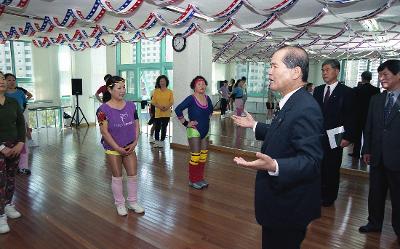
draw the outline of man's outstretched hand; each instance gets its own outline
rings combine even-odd
[[[247,128],[253,128],[255,124],[255,121],[253,117],[246,111],[244,111],[244,112],[246,116],[244,117],[239,116],[235,115],[231,115],[233,116],[231,117],[236,125]]]

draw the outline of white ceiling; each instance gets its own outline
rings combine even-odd
[[[184,10],[191,4],[197,7],[204,15],[211,17],[225,10],[233,3],[243,1],[241,6],[237,12],[230,16],[235,24],[223,34],[208,34],[213,42],[213,49],[214,59],[220,62],[227,62],[240,60],[263,61],[268,60],[272,51],[279,45],[290,44],[304,46],[316,60],[328,57],[351,58],[377,58],[400,57],[400,0],[394,0],[190,0],[175,0],[173,4],[169,5]],[[85,17],[92,8],[96,0],[30,0],[25,8],[6,7],[4,12],[0,17],[0,29],[5,37],[12,27],[19,28],[25,28],[27,22],[42,24],[45,16],[54,17],[63,20],[69,8],[80,10]],[[32,37],[22,36],[18,39],[34,39],[42,41],[44,37],[58,38],[59,33],[73,35],[77,29],[84,30],[90,35],[96,25],[104,26],[113,31],[121,20],[129,21],[136,27],[140,27],[152,12],[158,13],[166,22],[171,23],[177,19],[181,14],[164,8],[161,4],[168,5],[171,0],[144,0],[140,7],[130,14],[116,14],[109,10],[99,22],[78,21],[72,28],[56,28],[50,33],[38,32]],[[184,33],[193,22],[199,25],[206,34],[223,25],[227,18],[208,22],[201,18],[196,17],[191,19],[183,25],[177,26],[159,23],[147,30],[143,30],[147,38],[152,38],[164,27],[170,29],[171,33]],[[248,33],[248,29],[256,26],[268,18],[269,13],[263,11],[264,15],[255,13],[272,7],[284,1],[289,2],[295,2],[291,8],[284,12],[277,12],[279,17],[265,30],[260,30]],[[372,32],[365,31],[358,21],[351,19],[364,16],[374,12],[381,7],[386,9],[375,17],[380,26],[378,31]],[[308,21],[316,16],[325,6],[329,12],[314,24],[306,27],[293,27]],[[127,40],[133,37],[137,30],[131,29],[125,32],[120,33]],[[116,9],[129,0],[114,0],[109,3]],[[115,34],[102,35],[106,42],[111,42]],[[305,34],[299,38],[291,41],[286,40],[294,37],[301,32]],[[337,38],[329,39],[337,33],[344,33]],[[12,0],[11,4],[17,5],[21,0]],[[89,44],[94,44],[95,39],[82,39],[89,41]],[[331,4],[334,2],[349,2],[346,4]],[[80,41],[73,42],[79,47]],[[231,38],[235,40],[227,45]],[[344,29],[346,23],[349,29]],[[268,33],[268,37],[261,37]],[[248,5],[252,5],[253,11]],[[131,0],[136,2],[141,0]],[[9,38],[15,39],[15,36]]]

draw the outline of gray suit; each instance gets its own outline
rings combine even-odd
[[[363,148],[363,154],[371,154],[370,187],[368,202],[369,215],[368,219],[371,224],[376,227],[382,227],[385,205],[385,201],[388,187],[390,190],[392,205],[392,223],[395,233],[400,237],[400,101],[398,97],[390,112],[388,119],[384,122],[384,109],[388,91],[384,91],[383,93],[373,96],[370,102],[367,121],[364,136],[365,140]]]

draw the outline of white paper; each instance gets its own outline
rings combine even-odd
[[[329,142],[331,149],[337,148],[338,146],[337,141],[336,143],[335,135],[340,134],[345,132],[344,128],[345,127],[341,126],[326,131],[328,136]]]

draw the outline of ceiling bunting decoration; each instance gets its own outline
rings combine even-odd
[[[154,15],[158,22],[162,23],[161,24],[173,27],[174,26],[181,26],[187,23],[188,23],[189,20],[191,20],[196,12],[200,12],[194,5],[190,4],[189,4],[183,13],[175,20],[171,22],[166,21],[159,13],[155,12],[153,12]]]
[[[52,32],[55,27],[52,23],[49,17],[46,16],[43,21],[42,25],[40,25],[36,23],[34,23],[35,29],[36,27],[37,31],[42,32]],[[27,26],[27,23],[26,24]]]
[[[58,17],[54,17],[48,16],[44,17],[49,19],[52,25],[59,28],[72,28],[76,23],[78,19],[76,19],[71,9],[68,9],[68,10],[64,18],[61,22],[59,21]]]
[[[0,1],[0,16],[2,15],[5,10],[6,6],[9,7],[21,8],[25,8],[28,5],[29,1],[30,0],[2,0],[4,1]]]
[[[315,44],[319,41],[321,40],[321,36],[317,36],[314,40],[309,43],[305,44],[299,44],[298,46],[305,48],[305,47],[309,47]]]
[[[253,27],[247,28],[249,30],[254,31],[258,31],[267,29],[271,24],[275,22],[275,21],[278,17],[278,15],[274,13],[274,14],[269,15],[266,20],[265,20],[259,24]]]
[[[106,11],[102,6],[100,3],[100,0],[96,0],[94,4],[89,12],[90,13],[86,16],[83,15],[82,11],[75,9],[70,9],[66,12],[70,11],[73,13],[74,17],[81,21],[96,22],[100,21],[103,17],[105,15]]]
[[[262,42],[266,40],[271,34],[270,32],[266,32],[263,36],[259,38],[255,41],[254,41],[245,47],[241,50],[239,51],[227,60],[226,63],[228,63],[232,61],[235,58],[247,51],[251,49]]]
[[[382,5],[381,7],[374,11],[369,14],[359,17],[353,18],[349,18],[350,20],[359,21],[360,21],[373,18],[379,14],[383,13],[385,11],[390,8],[390,7],[396,0],[388,0],[386,4]]]
[[[183,1],[184,0],[146,0],[146,2],[148,2],[154,5],[156,5],[160,7],[164,7],[176,4]]]
[[[273,13],[282,13],[287,11],[293,7],[298,1],[299,0],[283,0],[283,1],[268,9],[260,10],[259,10],[252,5],[248,0],[242,0],[245,7],[255,14],[263,15],[264,16],[268,16]]]
[[[327,40],[333,40],[341,36],[346,33],[349,29],[349,24],[347,23],[345,23],[344,27],[336,34],[330,37],[324,39]]]
[[[99,0],[99,2],[106,11],[112,12],[118,14],[131,14],[141,6],[143,2],[143,0],[126,0],[120,7],[116,9],[111,5],[110,1],[104,0]]]
[[[303,29],[302,31],[295,36],[291,38],[289,38],[285,41],[290,42],[292,42],[297,40],[303,36],[307,33],[308,33],[308,30],[307,29]]]
[[[29,1],[30,0],[2,0],[4,1],[0,1],[0,5],[2,5],[10,7],[20,8],[24,8],[28,5]]]
[[[237,39],[238,37],[238,35],[237,34],[233,34],[231,38],[225,43],[224,43],[222,48],[220,48],[218,52],[216,54],[213,59],[213,62],[215,62],[223,55],[225,51],[231,47]]]
[[[391,7],[394,2],[399,1],[397,0],[388,0],[386,3],[374,11],[370,13],[363,16],[352,18],[346,18],[336,13],[330,9],[329,10],[330,13],[334,16],[340,19],[348,21],[360,21],[370,19],[375,17],[382,13]]]
[[[316,1],[321,3],[324,4],[334,7],[345,7],[354,4],[358,2],[364,1],[366,0],[316,0]]]
[[[308,21],[305,22],[300,24],[292,25],[287,23],[286,21],[282,20],[282,18],[278,17],[278,20],[285,25],[289,27],[293,27],[300,28],[308,27],[313,25],[319,21],[321,19],[328,13],[328,9],[325,7],[323,7],[318,13],[317,15]]]
[[[234,0],[226,9],[214,15],[211,15],[210,17],[217,20],[229,18],[236,14],[242,6],[244,2],[245,1],[239,0]],[[204,12],[200,11],[197,7],[198,12],[202,13]]]

